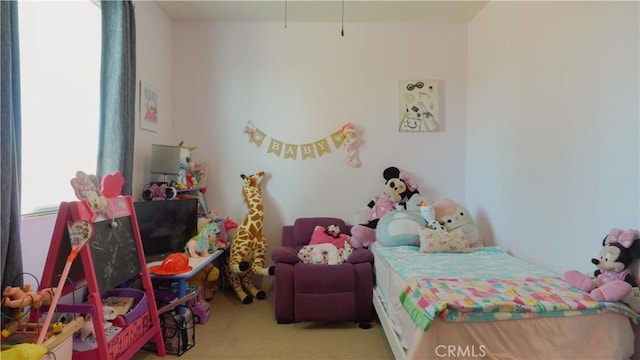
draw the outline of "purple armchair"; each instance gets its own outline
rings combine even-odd
[[[343,264],[331,265],[306,264],[301,262],[297,256],[298,250],[309,243],[315,226],[325,227],[332,224],[338,225],[342,233],[349,234],[351,226],[347,226],[342,219],[326,217],[298,218],[293,225],[283,225],[282,245],[272,251],[272,259],[275,264],[275,316],[278,324],[309,321],[331,322],[348,321],[359,322],[361,327],[367,328],[374,317],[372,300],[373,284],[373,254],[366,248],[355,249]]]

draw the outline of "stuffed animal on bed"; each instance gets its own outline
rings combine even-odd
[[[480,238],[478,228],[467,209],[458,203],[449,199],[444,199],[436,202],[433,205],[436,215],[436,220],[449,232],[459,229],[463,232],[470,247],[482,247],[483,244]]]
[[[352,238],[351,245],[356,248],[367,247],[376,240],[376,235],[375,230],[379,221],[384,215],[397,209],[406,209],[406,202],[416,194],[419,194],[418,187],[406,171],[401,171],[396,167],[387,167],[383,173],[383,178],[386,180],[383,186],[381,195],[376,196],[367,205],[370,209],[366,224],[354,225],[351,230]]]
[[[622,230],[613,228],[603,240],[603,247],[600,251],[598,257],[590,260],[598,268],[594,273],[594,279],[576,270],[565,271],[564,278],[570,285],[589,293],[594,300],[601,301],[615,301],[622,300],[630,294],[633,287],[638,286],[628,267],[634,259],[640,258],[640,233],[636,230]]]

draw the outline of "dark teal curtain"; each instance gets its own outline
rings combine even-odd
[[[23,280],[21,276],[23,269],[20,232],[21,214],[20,198],[21,178],[21,111],[20,88],[20,71],[18,29],[18,5],[16,1],[0,1],[0,19],[1,27],[0,31],[1,59],[0,70],[1,82],[0,95],[1,99],[0,162],[0,226],[1,246],[0,250],[2,289],[7,285],[16,286],[22,286]]]
[[[102,23],[101,99],[100,110],[100,127],[97,171],[96,175],[100,178],[115,171],[119,171],[126,180],[121,193],[131,195],[132,191],[133,159],[135,123],[136,65],[135,18],[134,7],[131,1],[101,1]]]

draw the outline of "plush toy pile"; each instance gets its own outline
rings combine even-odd
[[[367,247],[376,241],[383,246],[419,246],[423,252],[465,252],[472,248],[483,246],[476,224],[468,211],[460,204],[449,199],[443,199],[433,203],[419,193],[418,186],[407,171],[402,171],[395,167],[389,167],[383,171],[384,184],[381,195],[375,197],[368,203],[369,210],[367,222],[362,224],[356,225],[351,229],[351,244],[354,248]]]
[[[308,245],[301,248],[298,253],[298,257],[303,263],[312,264],[326,264],[331,265],[344,263],[353,250],[353,248],[350,243],[351,239],[348,235],[342,234],[339,227],[335,225],[329,225],[326,229],[320,226],[316,226],[313,231],[311,240]]]
[[[383,172],[383,177],[385,181],[382,188],[382,194],[374,197],[367,205],[370,209],[366,223],[354,226],[351,230],[352,238],[351,244],[354,248],[367,247],[376,240],[376,230],[378,223],[382,217],[398,208],[406,209],[406,204],[414,195],[419,194],[418,188],[416,184],[410,177],[409,173],[405,171],[401,171],[396,167],[388,167]]]

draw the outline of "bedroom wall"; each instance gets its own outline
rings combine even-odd
[[[414,174],[423,193],[435,200],[446,196],[463,202],[465,195],[464,183],[466,100],[466,26],[453,24],[345,24],[345,37],[340,37],[340,23],[289,23],[286,29],[283,23],[207,22],[174,22],[174,118],[180,125],[175,128],[176,137],[199,147],[192,154],[194,159],[209,161],[208,201],[219,213],[241,221],[246,212],[240,193],[241,185],[240,174],[264,170],[271,175],[264,186],[265,230],[270,249],[279,244],[282,225],[302,216],[330,215],[340,217],[351,223],[358,222],[357,211],[382,191],[382,172],[386,167],[395,165]],[[348,121],[354,123],[360,132],[362,167],[353,169],[343,161],[344,148],[315,159],[298,160],[286,159],[267,152],[268,137],[259,149],[243,131],[248,120],[268,135],[286,143],[303,144],[326,138]],[[399,80],[441,79],[443,131],[431,133],[398,133],[399,111]]]
[[[612,227],[640,228],[639,89],[639,3],[634,2],[491,2],[470,22],[468,30],[468,98],[466,152],[466,202],[479,220],[482,235],[520,256],[559,272],[571,269],[591,272],[596,269],[589,261],[600,251],[602,239]]]

